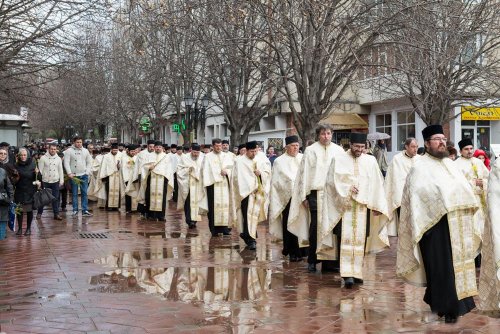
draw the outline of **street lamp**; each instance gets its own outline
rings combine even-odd
[[[186,108],[186,120],[193,132],[193,139],[196,140],[197,136],[198,121],[203,129],[205,122],[205,117],[206,109],[209,103],[209,97],[205,94],[201,99],[201,104],[202,108],[200,110],[198,107],[198,102],[193,96],[188,94],[184,97],[184,101]],[[190,111],[194,102],[194,107],[193,112]]]

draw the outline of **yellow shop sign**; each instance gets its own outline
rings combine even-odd
[[[471,106],[462,106],[461,109],[462,115],[461,113],[462,120],[500,120],[500,107],[493,107],[479,108]]]

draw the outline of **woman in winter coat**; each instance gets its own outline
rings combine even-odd
[[[7,223],[9,219],[9,206],[11,202],[12,202],[14,198],[14,194],[13,187],[8,176],[7,172],[2,168],[0,168],[0,194],[4,195],[0,201],[0,240],[4,239],[6,235],[6,229]],[[0,153],[1,156],[1,150]]]
[[[27,236],[31,234],[31,225],[33,218],[33,198],[37,189],[41,184],[41,176],[36,167],[36,163],[31,157],[29,151],[24,148],[20,148],[18,155],[18,159],[16,163],[16,168],[19,175],[19,179],[15,185],[14,200],[15,203],[22,206],[22,212],[17,214],[18,228],[17,235],[22,235],[23,221],[23,216],[26,214],[27,227],[24,235]]]

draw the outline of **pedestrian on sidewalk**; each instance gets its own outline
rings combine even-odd
[[[73,139],[73,146],[68,149],[64,152],[64,167],[71,181],[72,195],[73,216],[77,217],[79,209],[78,202],[78,191],[80,188],[81,196],[82,216],[89,217],[93,215],[88,210],[88,197],[87,193],[89,182],[89,176],[92,166],[92,158],[88,150],[83,147],[83,138],[78,136]]]
[[[26,217],[27,227],[24,235],[27,236],[31,234],[31,225],[33,218],[33,198],[37,188],[41,187],[41,176],[29,152],[26,148],[20,148],[18,155],[18,159],[16,164],[16,168],[19,174],[19,178],[15,186],[14,201],[16,204],[22,206],[20,212],[16,214],[18,223],[18,228],[17,235],[22,235],[23,219],[24,214],[26,213]]]
[[[57,144],[50,144],[47,152],[39,159],[38,166],[39,170],[42,175],[43,187],[51,189],[54,199],[52,203],[53,213],[55,221],[64,219],[59,214],[60,189],[64,184],[64,176],[62,160],[57,153]],[[36,218],[40,219],[43,212],[43,206],[38,211]]]
[[[13,187],[8,176],[7,171],[0,167],[0,194],[2,194],[0,201],[0,240],[5,239],[6,235],[6,227],[9,220],[9,207],[10,203],[14,200],[14,196]],[[6,150],[1,150],[4,154],[6,154]]]

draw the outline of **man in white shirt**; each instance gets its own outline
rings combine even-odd
[[[77,217],[79,209],[78,204],[78,188],[80,188],[81,195],[82,215],[84,217],[89,217],[93,215],[88,210],[88,197],[87,193],[89,182],[89,176],[91,172],[93,160],[87,149],[83,148],[83,141],[82,137],[75,137],[73,141],[73,146],[65,151],[64,152],[64,167],[71,181],[72,193],[73,216]]]
[[[64,219],[59,215],[60,187],[62,187],[64,183],[64,175],[62,163],[62,159],[57,154],[57,144],[49,144],[48,152],[39,159],[38,166],[39,170],[42,175],[43,186],[52,190],[52,194],[55,198],[52,203],[53,212],[55,221]],[[40,219],[43,212],[43,207],[38,209],[38,212],[36,218]]]

